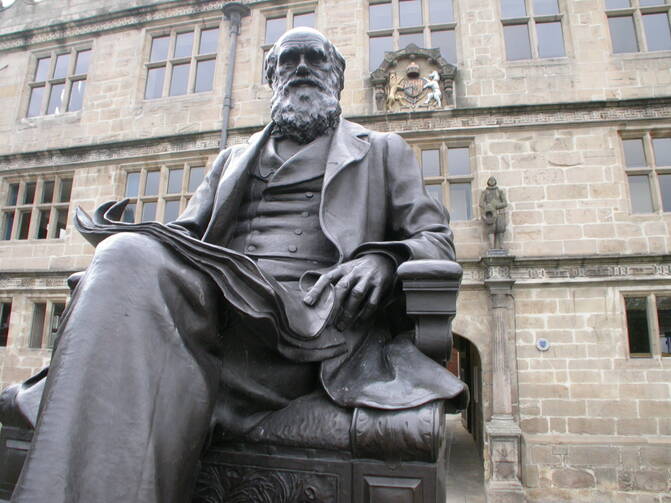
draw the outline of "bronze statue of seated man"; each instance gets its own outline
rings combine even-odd
[[[468,396],[462,382],[423,354],[399,330],[393,307],[399,296],[395,274],[400,263],[418,259],[454,259],[452,236],[444,208],[426,194],[414,153],[398,135],[373,132],[342,118],[339,100],[344,81],[345,60],[319,31],[299,28],[286,33],[269,52],[265,64],[267,79],[273,90],[271,123],[245,145],[223,150],[180,218],[168,224],[119,222],[124,203],[102,205],[91,218],[79,209],[74,224],[96,248],[92,263],[77,284],[59,332],[31,448],[12,500],[16,503],[116,502],[181,503],[190,500],[200,455],[215,424],[231,438],[254,433],[267,417],[315,394],[338,407],[401,411],[437,400],[450,400],[458,409]],[[286,413],[280,421],[293,422]]]

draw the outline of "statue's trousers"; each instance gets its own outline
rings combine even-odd
[[[125,502],[160,503],[184,503],[189,501],[200,456],[208,433],[218,384],[220,344],[218,338],[222,301],[221,292],[207,275],[194,270],[155,240],[139,234],[123,233],[109,238],[99,245],[92,263],[76,289],[55,350],[33,444],[12,500],[16,503],[112,503]]]

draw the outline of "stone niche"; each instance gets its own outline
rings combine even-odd
[[[425,49],[410,43],[406,48],[392,52],[387,52],[381,64],[371,75],[371,82],[374,88],[377,112],[397,112],[412,111],[441,110],[454,107],[454,82],[456,74],[456,67],[445,60],[441,55],[439,49]]]

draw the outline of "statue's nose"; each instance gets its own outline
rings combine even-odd
[[[300,76],[304,76],[309,74],[309,70],[305,60],[305,56],[301,54],[300,58],[299,63],[296,69],[296,74]]]

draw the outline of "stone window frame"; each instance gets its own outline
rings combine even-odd
[[[645,15],[650,14],[667,13],[667,17],[671,20],[671,4],[668,0],[664,0],[664,4],[649,6],[641,6],[641,0],[624,0],[629,2],[629,7],[617,8],[608,8],[608,0],[604,0],[604,10],[609,30],[611,45],[611,50],[613,54],[656,53],[671,50],[671,49],[649,50],[647,38],[645,34],[645,25],[643,19]],[[613,39],[610,18],[630,17],[632,20],[634,35],[637,46],[637,50],[633,51],[615,51],[616,47]]]
[[[74,179],[72,172],[53,174],[45,174],[17,177],[8,177],[3,180],[3,187],[0,196],[0,241],[19,241],[63,239],[68,225],[68,218]],[[50,201],[44,202],[45,194],[49,193],[47,183],[53,183],[50,189],[52,196]],[[22,223],[26,217],[23,215],[29,215],[28,226],[26,232],[22,232]],[[31,202],[26,202],[26,194],[32,192],[33,196]],[[46,226],[42,226],[43,218],[47,211]],[[62,200],[65,194],[67,200]],[[17,187],[16,192],[12,187]]]
[[[471,222],[477,217],[474,209],[475,201],[474,193],[475,187],[475,145],[473,139],[426,140],[411,141],[410,145],[422,170],[422,151],[439,150],[440,176],[422,176],[426,187],[441,185],[442,202],[450,212],[451,222]],[[450,207],[450,184],[470,184],[470,205],[466,207],[470,213],[466,219],[456,219]],[[467,148],[469,157],[469,175],[449,175],[448,150]],[[430,189],[426,188],[431,196]]]
[[[153,164],[132,164],[121,166],[124,174],[121,189],[122,198],[130,200],[123,214],[123,222],[136,223],[144,221],[155,221],[164,222],[166,215],[166,205],[171,202],[179,202],[178,215],[182,213],[196,189],[200,183],[190,185],[192,169],[201,169],[202,176],[198,177],[201,183],[209,170],[207,160],[203,157],[171,160]],[[183,169],[180,191],[175,192],[169,192],[170,172]],[[159,172],[157,192],[153,194],[143,194],[146,190],[146,184],[149,173]],[[132,174],[138,174],[137,183],[137,195],[132,195],[134,191],[129,195],[128,190]],[[153,212],[153,218],[143,220],[145,209],[149,204],[155,204]]]
[[[261,10],[260,44],[261,68],[261,83],[266,84],[265,70],[264,65],[266,55],[279,37],[269,42],[268,37],[268,20],[285,19],[285,32],[292,28],[296,27],[294,17],[310,14],[314,14],[314,24],[313,28],[318,29],[319,25],[318,1],[309,1],[285,5],[281,7],[272,7]]]
[[[217,74],[217,64],[223,31],[221,18],[202,19],[198,24],[193,22],[171,25],[146,31],[146,40],[144,56],[142,91],[142,99],[146,102],[154,102],[159,100],[172,99],[189,96],[200,95],[213,92]],[[198,62],[215,61],[210,90],[196,91],[196,83]],[[186,92],[181,94],[170,94],[174,66],[189,64],[189,72]],[[190,32],[194,33],[190,56],[174,57],[176,39],[178,34]],[[214,53],[199,54],[199,49],[202,31],[218,29],[216,48]],[[147,97],[150,70],[164,68],[162,81],[161,96]],[[168,37],[168,49],[167,58],[155,61],[150,61],[154,38]]]
[[[671,133],[667,131],[642,131],[637,132],[620,132],[620,145],[622,152],[623,166],[626,179],[629,207],[629,213],[632,215],[647,215],[659,213],[663,214],[671,212],[671,206],[667,209],[664,208],[660,178],[661,175],[667,175],[671,177],[671,164],[666,166],[658,166],[657,164],[653,142],[656,139],[667,139],[671,140]],[[650,196],[651,211],[634,211],[634,202],[632,196],[630,176],[647,176]],[[643,151],[645,158],[645,166],[628,166],[624,148],[624,140],[641,140],[643,143]]]
[[[499,18],[501,21],[501,32],[503,43],[505,60],[508,62],[513,62],[539,60],[545,61],[566,59],[568,56],[568,33],[566,11],[563,0],[556,0],[558,12],[554,14],[546,14],[536,15],[534,12],[533,0],[522,0],[525,6],[526,16],[513,17],[507,18],[503,18],[502,0],[498,0]],[[563,47],[564,54],[559,56],[549,56],[545,57],[540,55],[539,46],[539,35],[536,25],[560,22]],[[530,56],[529,58],[521,58],[509,59],[506,40],[506,26],[520,26],[526,24],[528,33]]]
[[[27,82],[27,91],[22,116],[28,119],[35,119],[41,117],[55,116],[69,113],[76,114],[82,110],[86,92],[86,84],[92,63],[93,45],[92,41],[85,41],[67,46],[47,48],[32,53]],[[63,85],[61,104],[61,110],[49,112],[50,105],[53,88],[58,85]],[[72,89],[76,83],[83,83],[84,88],[81,92],[81,104],[76,110],[71,110]],[[66,75],[54,77],[58,56],[69,55]],[[41,101],[38,112],[31,114],[31,104],[33,97],[33,89],[44,88],[44,92],[40,99]],[[75,73],[77,69],[77,59],[80,53],[89,52],[89,59],[85,73]],[[49,65],[46,69],[46,77],[36,81],[40,61],[50,57]]]
[[[9,329],[11,325],[12,312],[13,304],[13,299],[9,297],[0,296],[0,347],[7,347],[9,339]],[[7,325],[3,325],[3,321],[5,321]],[[7,305],[9,307],[7,310]]]
[[[633,359],[640,358],[671,358],[671,352],[664,352],[662,345],[657,307],[658,305],[658,298],[671,298],[671,291],[656,291],[642,290],[640,291],[626,291],[622,292],[622,304],[624,315],[624,329],[627,339],[627,353],[628,357]],[[650,351],[646,352],[632,353],[630,347],[631,347],[626,304],[628,298],[632,298],[645,299],[646,305],[647,341]]]
[[[452,31],[453,37],[453,57],[454,61],[450,61],[450,54],[440,54],[449,62],[457,66],[459,59],[457,39],[459,26],[458,19],[459,9],[457,1],[452,0],[452,22],[442,23],[432,23],[430,17],[430,0],[420,0],[422,15],[422,25],[404,27],[400,27],[400,2],[405,0],[368,0],[366,14],[366,26],[370,28],[370,5],[391,4],[392,12],[392,27],[382,29],[372,29],[367,30],[368,51],[367,55],[369,71],[373,71],[380,65],[381,61],[373,62],[371,56],[371,39],[392,36],[392,46],[389,51],[395,51],[403,48],[398,44],[401,35],[422,33],[423,43],[420,47],[430,48],[437,47],[432,42],[432,32]]]
[[[30,330],[28,336],[28,348],[37,350],[42,349],[52,349],[55,339],[56,332],[60,324],[60,320],[67,305],[67,298],[63,296],[55,297],[35,297],[29,298],[31,306],[31,317]]]

